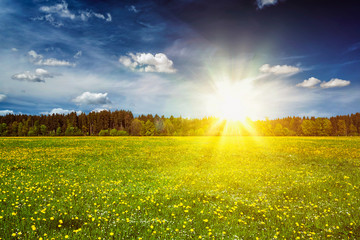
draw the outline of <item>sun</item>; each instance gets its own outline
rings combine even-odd
[[[246,99],[245,99],[234,89],[227,89],[223,91],[218,93],[218,96],[216,96],[217,102],[218,107],[217,105],[216,107],[218,112],[218,116],[223,119],[235,121],[243,121],[246,119],[247,115]]]
[[[223,120],[238,121],[244,122],[248,118],[253,117],[255,112],[257,112],[259,107],[257,104],[256,98],[250,82],[246,80],[235,82],[223,81],[217,82],[213,93],[208,95],[207,106],[208,111],[210,114]]]

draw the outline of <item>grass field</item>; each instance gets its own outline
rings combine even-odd
[[[127,137],[113,138],[109,137],[45,138],[0,138],[0,238],[5,239],[207,239],[326,239],[360,239],[360,138],[355,138],[245,137]]]

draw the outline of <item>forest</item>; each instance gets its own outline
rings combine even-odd
[[[94,112],[77,114],[73,112],[69,114],[35,115],[29,115],[21,114],[17,115],[11,114],[0,116],[0,136],[129,136],[207,136],[230,135],[238,135],[247,136],[251,135],[262,136],[358,136],[360,133],[360,113],[332,117],[328,118],[302,117],[289,117],[278,119],[269,120],[269,119],[253,121],[250,118],[243,122],[236,122],[223,120],[213,117],[207,117],[200,119],[191,119],[171,116],[167,117],[149,114],[135,117],[131,111],[122,110],[110,111],[105,110],[100,112]]]

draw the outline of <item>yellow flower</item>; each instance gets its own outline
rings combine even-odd
[[[31,227],[33,231],[36,231],[36,229],[35,225],[32,225]]]
[[[207,222],[208,222],[208,219],[205,219],[202,221]]]
[[[112,232],[111,231],[110,236],[113,236],[115,234]]]
[[[12,236],[15,237],[16,235],[16,233],[12,233]]]
[[[65,235],[65,239],[69,238],[69,236],[67,235]]]

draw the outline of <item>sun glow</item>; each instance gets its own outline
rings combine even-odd
[[[246,79],[244,80],[232,83],[228,81],[222,81],[215,83],[215,92],[208,96],[208,101],[207,106],[209,113],[223,120],[238,121],[244,122],[248,118],[257,117],[257,114],[261,107],[256,95],[256,91],[254,90],[250,80]]]
[[[220,52],[220,60],[208,63],[206,77],[203,82],[205,83],[199,91],[199,95],[207,116],[216,117],[211,131],[223,135],[256,135],[256,130],[252,121],[261,120],[267,117],[271,117],[287,107],[290,101],[298,101],[293,96],[295,91],[293,87],[288,85],[283,76],[260,72],[258,67],[263,65],[255,60],[240,56],[236,59],[227,57],[226,55],[222,56]]]

